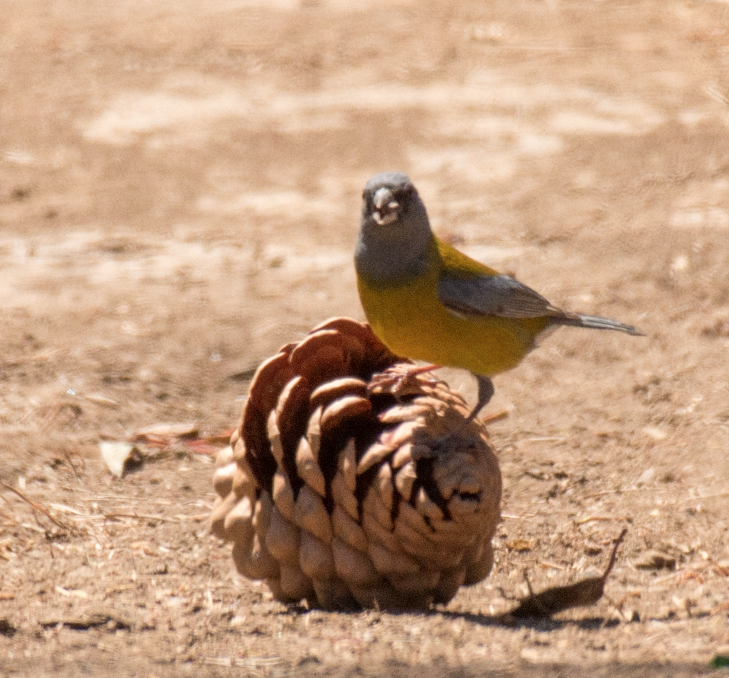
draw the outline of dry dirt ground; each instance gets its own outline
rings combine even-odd
[[[729,365],[729,5],[719,1],[512,0],[441,2],[310,0],[168,1],[0,0],[0,419],[3,429],[0,505],[0,674],[11,676],[462,676],[705,675],[713,656],[729,653]],[[646,338],[562,329],[512,373],[497,377],[491,413],[508,410],[509,416],[491,427],[504,474],[503,520],[494,539],[497,561],[491,577],[430,614],[330,614],[276,604],[264,587],[235,575],[228,547],[207,535],[206,516],[213,502],[211,456],[182,443],[156,449],[139,471],[115,481],[99,458],[100,438],[121,439],[158,422],[197,422],[203,434],[220,434],[237,420],[252,366],[329,316],[361,317],[351,261],[362,184],[382,169],[405,169],[420,187],[437,231],[483,261],[516,275],[560,305],[638,324]],[[629,530],[602,602],[545,622],[506,627],[494,618],[526,593],[524,572],[535,588],[570,582],[604,567],[612,540],[625,525]]]

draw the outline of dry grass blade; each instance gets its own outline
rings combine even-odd
[[[74,474],[79,481],[81,480],[81,476],[74,463],[73,462],[69,453],[65,448],[62,448],[61,451],[63,455],[66,462],[71,469]]]
[[[271,667],[276,666],[282,663],[282,658],[273,656],[275,657],[244,658],[226,657],[207,657],[203,658],[203,663],[210,665],[232,667],[244,667],[248,668]]]
[[[24,365],[30,363],[44,362],[49,360],[61,352],[61,349],[49,349],[30,356],[26,356],[6,361],[3,363],[5,367],[11,367]]]
[[[603,574],[599,577],[590,577],[568,586],[551,587],[537,594],[531,594],[514,609],[505,614],[505,618],[530,618],[544,619],[571,608],[576,607],[593,605],[602,597],[606,581],[614,565],[619,547],[628,531],[626,527],[615,541],[609,562]]]
[[[510,411],[508,410],[500,410],[500,411],[488,414],[485,414],[480,417],[481,422],[484,424],[490,424],[505,420],[509,417]]]
[[[178,523],[181,521],[176,518],[170,518],[162,516],[149,514],[127,513],[120,513],[104,513],[104,519],[125,519],[148,520],[172,523]]]
[[[2,481],[0,481],[0,485],[17,495],[20,498],[27,503],[35,510],[43,514],[54,524],[58,527],[69,532],[74,532],[73,528],[58,520],[43,507],[30,499],[23,493]]]

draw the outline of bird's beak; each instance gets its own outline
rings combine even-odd
[[[373,200],[374,209],[372,215],[375,222],[379,225],[388,225],[396,221],[399,218],[400,204],[395,198],[391,190],[382,186],[374,193]]]

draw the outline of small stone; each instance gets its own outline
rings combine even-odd
[[[648,485],[654,482],[656,475],[655,469],[651,467],[643,472],[636,482],[636,486]]]

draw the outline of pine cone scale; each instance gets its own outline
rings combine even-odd
[[[291,566],[298,566],[299,558],[300,531],[295,525],[284,518],[277,506],[273,506],[271,517],[265,539],[265,543],[270,553],[279,561],[287,564]]]
[[[333,534],[350,547],[365,553],[367,552],[368,544],[367,536],[359,523],[352,518],[341,506],[337,505],[334,509],[332,516]]]
[[[328,405],[339,398],[351,395],[367,398],[367,384],[364,380],[353,377],[342,377],[325,383],[317,387],[312,393],[310,397],[311,408],[314,409],[320,406],[324,407]]]
[[[326,580],[331,579],[335,576],[336,572],[332,551],[327,544],[320,540],[309,532],[301,531],[301,537],[299,559],[299,563],[303,572],[314,580]]]

